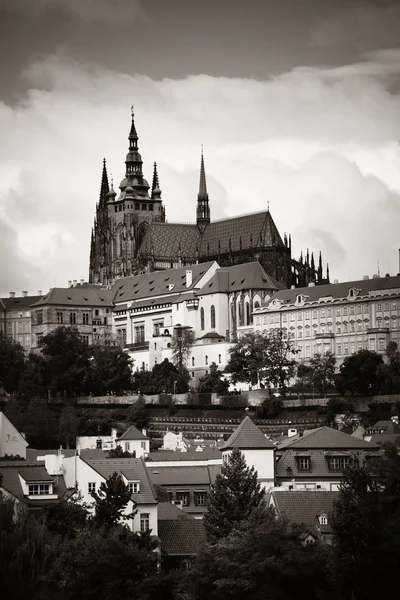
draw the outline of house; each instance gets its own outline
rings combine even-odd
[[[16,296],[16,292],[10,292],[8,298],[0,298],[0,331],[11,337],[23,347],[28,355],[31,348],[31,312],[30,305],[41,299],[42,293],[40,289],[37,296],[29,296],[27,291],[22,291],[21,296]]]
[[[170,502],[160,502],[158,506],[158,535],[160,543],[161,557],[162,567],[168,569],[181,567],[190,568],[193,560],[206,543],[206,539],[205,532],[202,520],[196,519],[192,516],[177,506]]]
[[[253,467],[257,472],[258,480],[265,489],[274,486],[275,478],[275,447],[273,443],[267,439],[259,427],[248,417],[248,416],[247,415],[229,438],[220,448],[222,455],[223,464],[228,461],[233,448],[238,448],[244,456],[248,467]]]
[[[66,489],[64,478],[61,474],[56,476],[49,474],[44,465],[34,462],[18,461],[13,460],[0,462],[0,471],[2,476],[2,480],[0,484],[0,491],[7,496],[25,504],[29,510],[35,510],[50,506],[61,501],[65,493]]]
[[[26,449],[28,444],[25,438],[13,425],[3,412],[0,412],[0,458],[13,456],[17,456],[22,459],[26,459]]]
[[[111,431],[111,435],[81,436],[76,437],[76,448],[80,454],[82,450],[91,449],[99,449],[105,451],[113,449],[116,445],[117,435],[117,429],[112,427]]]
[[[254,332],[268,332],[276,328],[285,330],[288,337],[299,350],[298,361],[307,362],[317,353],[331,352],[336,355],[338,369],[344,359],[362,349],[375,351],[384,356],[388,342],[394,341],[400,344],[400,276],[379,277],[374,275],[371,279],[367,276],[360,280],[314,286],[311,282],[308,287],[284,290],[280,290],[263,306],[254,310]]]
[[[397,421],[395,416],[392,420],[382,420],[377,422],[366,430],[364,436],[364,440],[380,445],[386,443],[397,443],[400,439],[400,427]]]
[[[379,446],[326,426],[299,433],[278,445],[276,452],[276,480],[278,485],[287,490],[321,490],[334,491],[338,490],[345,469],[353,458],[357,458],[362,464],[369,459],[378,456]]]
[[[169,501],[178,504],[187,513],[198,519],[202,519],[206,511],[207,499],[217,474],[220,473],[221,468],[219,465],[203,466],[173,466],[155,467],[151,463],[147,463],[148,470],[153,486],[159,486],[163,488],[168,495]]]
[[[182,432],[174,433],[171,431],[167,431],[163,438],[163,442],[162,449],[164,450],[181,451],[185,452],[190,447],[190,443],[188,439],[184,438]]]
[[[130,426],[128,430],[118,438],[116,439],[115,443],[115,447],[118,446],[122,447],[123,450],[134,454],[136,458],[142,458],[148,456],[150,449],[150,439],[146,434],[145,430],[142,432],[138,430],[135,426]]]
[[[140,458],[102,459],[84,459],[76,454],[76,456],[64,458],[65,481],[68,488],[76,487],[81,494],[82,502],[87,503],[93,509],[94,500],[91,494],[98,491],[102,483],[106,482],[108,478],[116,472],[120,474],[125,484],[129,486],[132,492],[131,500],[126,507],[125,514],[131,514],[136,504],[137,512],[129,522],[129,526],[133,532],[142,532],[150,530],[155,537],[158,533],[157,516],[157,502],[151,480],[144,461]]]
[[[303,541],[305,544],[314,542],[318,540],[328,544],[332,544],[332,528],[330,522],[331,515],[333,511],[335,503],[339,496],[339,492],[335,491],[301,491],[271,490],[267,497],[268,506],[273,507],[278,517],[286,518],[293,524],[304,527]]]

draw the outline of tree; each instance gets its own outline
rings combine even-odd
[[[47,398],[46,362],[43,356],[39,354],[30,353],[26,361],[24,370],[19,381],[17,393],[18,398],[25,401],[29,401],[32,397],[41,398]]]
[[[43,581],[54,559],[54,555],[47,530],[41,520],[28,513],[24,506],[12,499],[6,497],[0,492],[0,571],[1,591],[2,597],[22,600],[26,598],[44,598],[41,594]]]
[[[382,377],[382,381],[383,391],[388,394],[398,393],[400,390],[400,354],[397,343],[393,341],[390,341],[386,349],[386,355],[388,362],[379,366],[379,372]]]
[[[272,396],[273,397],[268,397],[263,400],[260,406],[257,407],[256,413],[258,418],[262,418],[271,419],[276,417],[282,412],[283,408],[283,402],[281,398]]]
[[[109,451],[108,454],[108,458],[112,459],[117,458],[134,458],[135,456],[135,452],[131,453],[128,451],[124,451],[121,445],[117,443],[117,446]]]
[[[346,357],[341,366],[336,385],[340,393],[347,392],[351,394],[366,395],[373,395],[379,393],[381,388],[382,380],[380,372],[380,368],[383,364],[383,360],[381,356],[375,352],[367,350],[361,350],[350,356]]]
[[[95,501],[95,513],[93,519],[95,523],[107,527],[111,527],[115,526],[123,521],[133,517],[136,511],[136,505],[131,498],[132,494],[128,487],[124,482],[121,475],[115,471],[106,482],[102,482],[98,493],[93,491],[91,494]],[[127,515],[124,512],[130,500],[134,507],[133,513]]]
[[[180,326],[176,326],[174,329],[171,343],[172,355],[172,362],[177,368],[179,373],[186,376],[187,369],[186,368],[187,364],[195,338],[193,331],[190,327]]]
[[[59,441],[55,419],[45,400],[41,398],[34,398],[29,402],[22,401],[18,399],[13,399],[8,402],[5,410],[5,414],[19,431],[24,433],[27,441],[30,446],[35,448],[42,449],[54,448],[58,446]]]
[[[230,359],[225,371],[232,374],[232,383],[242,381],[254,384],[258,382],[265,383],[269,389],[273,386],[280,386],[285,395],[286,384],[295,373],[296,361],[294,357],[298,351],[287,337],[283,330],[270,331],[267,335],[256,333],[248,333],[242,336],[237,344],[230,352]]]
[[[297,367],[297,376],[296,387],[302,391],[306,388],[311,387],[312,370],[311,366],[303,363],[299,363]]]
[[[43,511],[44,521],[48,531],[53,535],[65,539],[71,539],[76,537],[83,528],[85,528],[88,521],[88,507],[80,502],[80,495],[76,493],[66,496],[59,502],[46,507]]]
[[[183,366],[180,372],[178,367],[171,363],[168,359],[164,359],[162,362],[154,366],[152,370],[152,377],[155,393],[159,394],[165,392],[174,393],[186,393],[188,390],[188,385],[189,375],[187,371]]]
[[[336,357],[330,352],[323,354],[316,353],[310,361],[311,374],[310,379],[311,384],[314,385],[315,390],[321,393],[325,396],[328,389],[334,385]]]
[[[98,344],[90,348],[89,364],[85,379],[85,384],[86,392],[98,396],[104,395],[108,392],[113,392],[117,395],[126,390],[132,389],[132,369],[131,371],[132,360],[127,353],[117,346],[112,347]]]
[[[301,528],[292,526],[285,520],[277,518],[272,510],[263,507],[254,511],[250,517],[238,524],[229,536],[206,548],[197,558],[191,571],[191,583],[194,600],[224,600],[228,598],[232,600],[316,600],[323,597],[327,599],[328,582],[325,574],[326,560],[326,552],[319,544],[303,545],[300,535],[302,532]]]
[[[82,393],[84,389],[84,384],[88,369],[89,350],[83,339],[80,335],[77,327],[67,327],[61,326],[43,337],[41,347],[42,354],[46,362],[46,376],[48,387],[51,393],[58,393],[71,397],[76,396]]]
[[[76,437],[78,434],[79,425],[79,421],[77,417],[76,411],[74,406],[68,406],[64,408],[61,414],[59,424],[59,439],[61,444],[67,449],[69,449],[71,445],[75,448],[76,441]]]
[[[18,342],[14,341],[11,337],[0,331],[0,387],[2,386],[7,393],[12,394],[18,389],[19,382],[24,370],[25,362],[25,355],[23,347]]]
[[[213,543],[227,536],[237,524],[246,519],[264,502],[265,493],[257,479],[257,473],[253,467],[247,467],[244,457],[238,448],[233,448],[228,461],[222,465],[221,474],[218,474],[209,496],[208,509],[203,520],[208,540]]]
[[[147,429],[149,422],[149,415],[145,407],[145,403],[143,399],[138,399],[134,404],[130,406],[127,412],[126,418],[127,422],[135,425],[139,430]]]
[[[222,372],[218,368],[215,362],[211,362],[208,373],[199,379],[198,390],[196,390],[200,393],[215,393],[220,396],[226,394],[229,387],[229,383],[226,379],[222,377]]]

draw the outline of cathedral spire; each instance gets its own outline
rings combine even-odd
[[[157,164],[155,161],[154,163],[153,178],[152,183],[152,187],[151,198],[154,199],[159,199],[161,195],[161,190],[160,188],[158,175],[157,168]]]
[[[317,272],[318,277],[318,281],[321,282],[323,278],[323,272],[322,257],[322,253],[320,250],[319,254],[318,273]]]
[[[106,160],[104,157],[103,162],[103,167],[102,172],[101,185],[99,201],[99,206],[100,208],[104,208],[107,202],[107,196],[109,192],[109,187],[107,171],[106,164]]]
[[[210,224],[210,214],[209,199],[207,189],[204,162],[203,148],[202,146],[201,153],[200,177],[199,184],[199,190],[197,204],[197,223],[199,227],[204,229],[209,222]]]
[[[126,165],[126,178],[134,177],[138,179],[140,184],[142,183],[143,174],[142,173],[142,161],[141,156],[138,149],[138,137],[135,125],[133,104],[131,110],[131,125],[130,132],[128,137],[129,143],[129,151],[127,155],[125,163]]]

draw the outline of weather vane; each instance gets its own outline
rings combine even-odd
[[[131,108],[131,114],[133,118],[134,115],[134,106],[132,103]]]

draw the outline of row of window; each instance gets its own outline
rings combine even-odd
[[[215,307],[215,306],[211,304],[210,311],[210,328],[215,330],[216,326]],[[205,330],[205,311],[203,307],[201,307],[200,312],[200,326],[201,330]]]
[[[333,309],[335,312],[336,316],[340,316],[368,314],[369,312],[369,307],[367,303],[363,305],[338,307],[335,309],[329,308],[325,308],[303,311],[299,311],[288,313],[282,313],[282,322],[295,321],[297,316],[297,320],[310,320],[312,312],[312,319],[328,317],[328,318],[333,316]],[[398,310],[398,302],[386,302],[384,303],[377,303],[376,308],[376,312],[387,312],[391,310],[397,312]],[[280,314],[264,315],[263,323],[275,323],[280,321]]]
[[[92,313],[88,312],[78,313],[74,311],[65,313],[65,312],[60,310],[56,312],[56,318],[57,324],[61,325],[65,323],[69,323],[71,325],[77,325],[77,314],[82,314],[82,325],[89,325],[90,315]],[[100,325],[102,324],[107,325],[107,317],[100,317],[99,313],[99,309],[94,309],[93,324],[96,325]],[[39,325],[43,324],[43,310],[41,310],[36,312],[36,324]],[[107,314],[109,309],[106,309]]]
[[[207,502],[207,491],[196,491],[193,493],[194,503],[195,506],[206,506]],[[176,501],[181,502],[184,507],[190,506],[191,499],[190,496],[191,496],[189,491],[176,491]],[[172,502],[173,500],[173,491],[168,492],[169,501]]]
[[[208,355],[205,355],[204,362],[205,365],[208,365],[209,363],[209,359]],[[222,362],[222,356],[220,353],[218,356],[218,364],[221,364]],[[196,357],[192,356],[192,366],[195,366],[195,358]]]
[[[154,211],[154,205],[151,203],[147,204],[145,203],[139,204],[141,203],[135,203],[135,210],[140,210],[140,209],[145,211],[149,210],[150,212]],[[114,210],[116,212],[120,212],[124,210],[125,210],[125,204],[118,204],[120,205],[115,205]],[[133,204],[128,204],[127,203],[126,208],[133,208]]]
[[[350,457],[328,457],[328,467],[330,471],[341,471],[345,469],[350,463]],[[310,471],[312,466],[311,457],[299,457],[295,460],[297,461],[297,467],[299,471]]]

